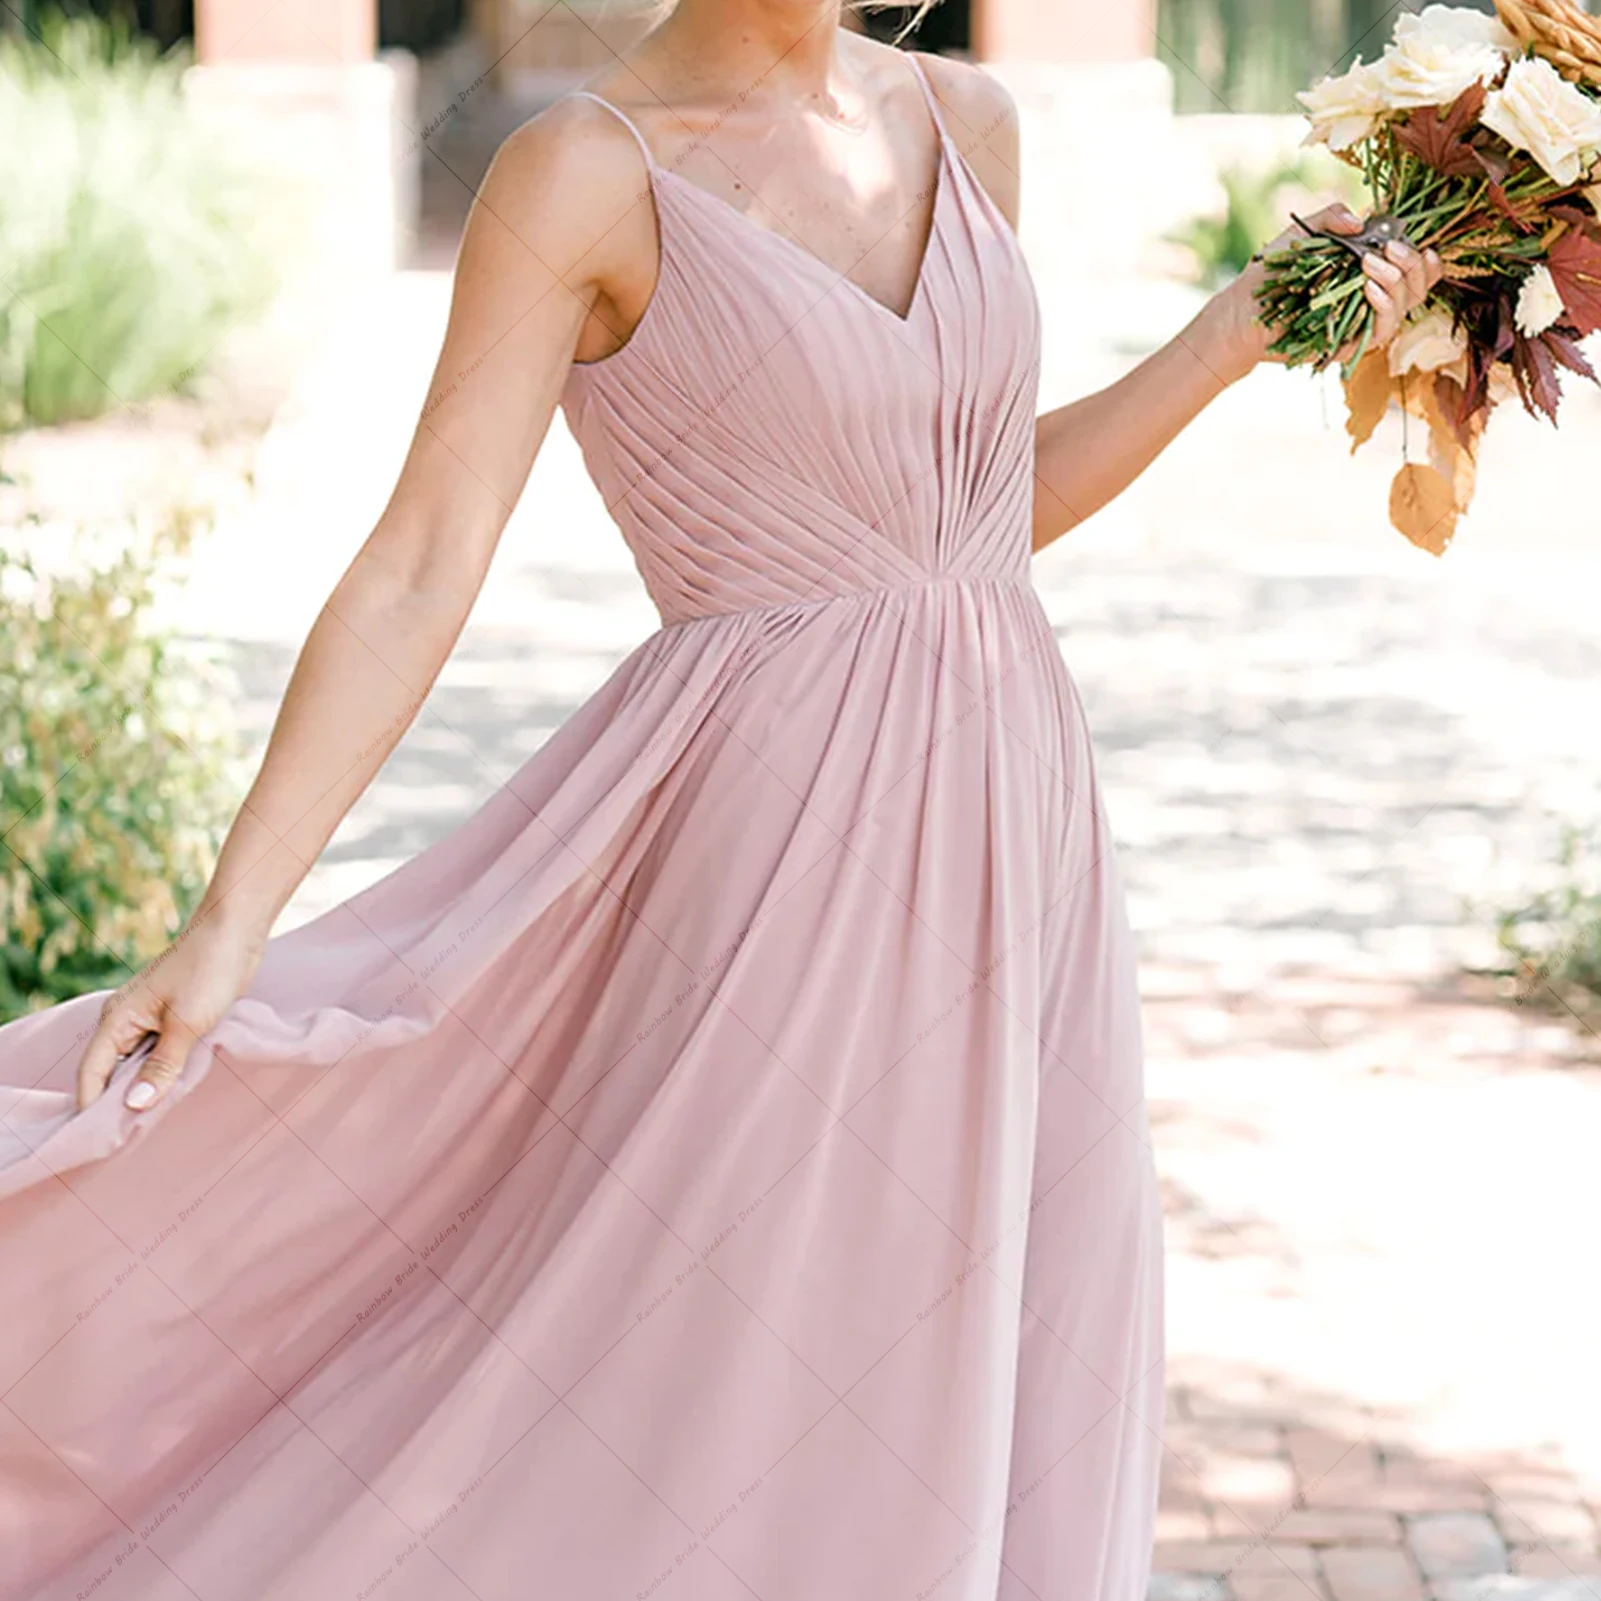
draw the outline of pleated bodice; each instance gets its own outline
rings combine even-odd
[[[1028,563],[1040,325],[1035,293],[1016,238],[934,111],[941,147],[933,220],[909,312],[903,319],[794,241],[750,221],[726,201],[657,163],[640,137],[659,223],[660,269],[652,298],[627,344],[607,358],[573,366],[562,400],[564,413],[665,623],[948,579],[1022,576]]]

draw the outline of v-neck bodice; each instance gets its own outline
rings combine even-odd
[[[1014,232],[952,141],[922,70],[910,56],[941,142],[934,208],[912,298],[903,317],[802,245],[751,220],[720,196],[658,164],[637,127],[607,101],[639,141],[661,239],[657,283],[628,341],[612,355],[572,366],[561,403],[593,477],[628,543],[664,621],[826,598],[948,574],[1012,576],[1027,570],[1032,502],[1033,424],[1039,357],[1039,307]]]
[[[897,312],[846,273],[834,267],[789,234],[756,223],[745,213],[711,190],[651,161],[653,183],[666,179],[694,194],[703,196],[710,207],[725,215],[734,227],[747,231],[746,236],[755,238],[759,249],[767,240],[781,250],[800,254],[829,286],[853,291],[872,307],[902,325],[909,324],[920,306],[929,257],[936,245],[947,184],[945,175],[949,159],[943,129],[940,134],[935,181],[935,196],[928,235],[924,243],[905,312]]]

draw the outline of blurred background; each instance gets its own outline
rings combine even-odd
[[[1156,1599],[1169,1601],[1601,1601],[1601,1392],[1594,1379],[1601,1129],[1601,546],[1589,476],[1601,430],[1601,395],[1573,378],[1560,434],[1506,407],[1491,426],[1475,508],[1441,561],[1410,548],[1387,524],[1388,483],[1405,444],[1395,419],[1353,459],[1335,382],[1269,369],[1227,393],[1130,493],[1036,562],[1036,579],[1088,708],[1142,953],[1151,1107],[1168,1210],[1170,1395]],[[0,1017],[122,980],[180,928],[261,749],[299,641],[388,496],[439,345],[460,225],[498,141],[628,46],[658,13],[617,0],[220,0],[64,7],[14,0],[0,20]],[[1023,115],[1024,239],[1045,311],[1044,405],[1102,385],[1165,341],[1300,207],[1351,190],[1345,168],[1301,146],[1294,91],[1383,47],[1401,7],[1376,0],[943,0],[910,43],[976,60],[1010,87]],[[286,928],[333,905],[447,831],[492,794],[655,625],[654,612],[558,417],[460,648],[410,733],[284,916]],[[906,14],[890,8],[855,23],[892,39]]]

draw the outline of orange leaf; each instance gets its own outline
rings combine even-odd
[[[1430,461],[1433,466],[1450,485],[1457,514],[1465,514],[1470,508],[1476,487],[1477,465],[1474,453],[1464,448],[1451,432],[1431,434]]]
[[[1370,439],[1389,408],[1393,384],[1389,372],[1387,352],[1374,350],[1364,355],[1345,384],[1345,392],[1348,409],[1347,430],[1353,440],[1352,453]]]
[[[1410,415],[1426,421],[1430,414],[1430,394],[1432,390],[1431,375],[1411,372],[1395,381],[1395,396],[1402,409]]]
[[[1414,544],[1436,556],[1442,555],[1454,535],[1459,513],[1452,483],[1433,467],[1419,463],[1407,463],[1398,473],[1391,488],[1390,511],[1392,524]]]
[[[1422,415],[1430,431],[1429,455],[1431,464],[1451,483],[1456,507],[1461,514],[1469,510],[1476,484],[1476,459],[1479,440],[1483,430],[1482,413],[1476,426],[1469,424],[1466,440],[1452,420],[1460,389],[1453,380],[1437,374],[1433,383],[1423,382],[1416,386],[1423,398]]]

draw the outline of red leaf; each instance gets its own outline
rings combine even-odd
[[[1574,339],[1556,329],[1550,329],[1541,335],[1541,339],[1556,360],[1571,371],[1601,384],[1601,378]]]
[[[1511,173],[1513,164],[1509,155],[1486,142],[1482,135],[1472,145],[1475,160],[1496,186],[1504,183]]]
[[[1460,432],[1477,414],[1487,415],[1491,407],[1489,384],[1492,371],[1504,353],[1499,348],[1503,329],[1509,350],[1513,335],[1511,302],[1504,293],[1486,294],[1478,290],[1468,290],[1458,311],[1467,336],[1469,364],[1468,380],[1457,406],[1453,420]]]
[[[1395,133],[1398,143],[1436,171],[1447,176],[1476,176],[1481,170],[1480,158],[1464,137],[1476,123],[1486,101],[1486,89],[1482,83],[1476,83],[1463,92],[1450,108],[1423,107],[1413,111]]]
[[[1520,336],[1517,332],[1514,303],[1508,294],[1504,293],[1499,296],[1497,304],[1498,312],[1498,321],[1491,348],[1494,359],[1503,360],[1510,357]]]
[[[1454,428],[1460,435],[1477,412],[1490,410],[1488,379],[1491,364],[1488,359],[1487,352],[1475,351],[1470,367],[1469,382],[1462,394],[1452,418]]]
[[[1573,326],[1580,338],[1601,330],[1601,243],[1588,228],[1573,227],[1550,248],[1548,266],[1565,308],[1564,322]]]
[[[1521,232],[1527,234],[1535,231],[1534,226],[1509,200],[1500,181],[1491,175],[1487,185],[1487,191],[1493,206]]]
[[[1434,378],[1435,404],[1463,448],[1470,451],[1475,450],[1489,407],[1487,382],[1479,386],[1475,395],[1472,383],[1467,387],[1459,386],[1455,380],[1441,373],[1435,373]]]
[[[1561,388],[1552,354],[1541,340],[1530,340],[1519,334],[1516,339],[1513,354],[1513,368],[1522,401],[1531,415],[1543,413],[1555,424],[1561,397]]]
[[[1475,352],[1470,368],[1469,381],[1460,398],[1452,419],[1453,425],[1460,436],[1475,415],[1481,411],[1488,412],[1490,405],[1488,390],[1488,378],[1491,365],[1486,352]]]

